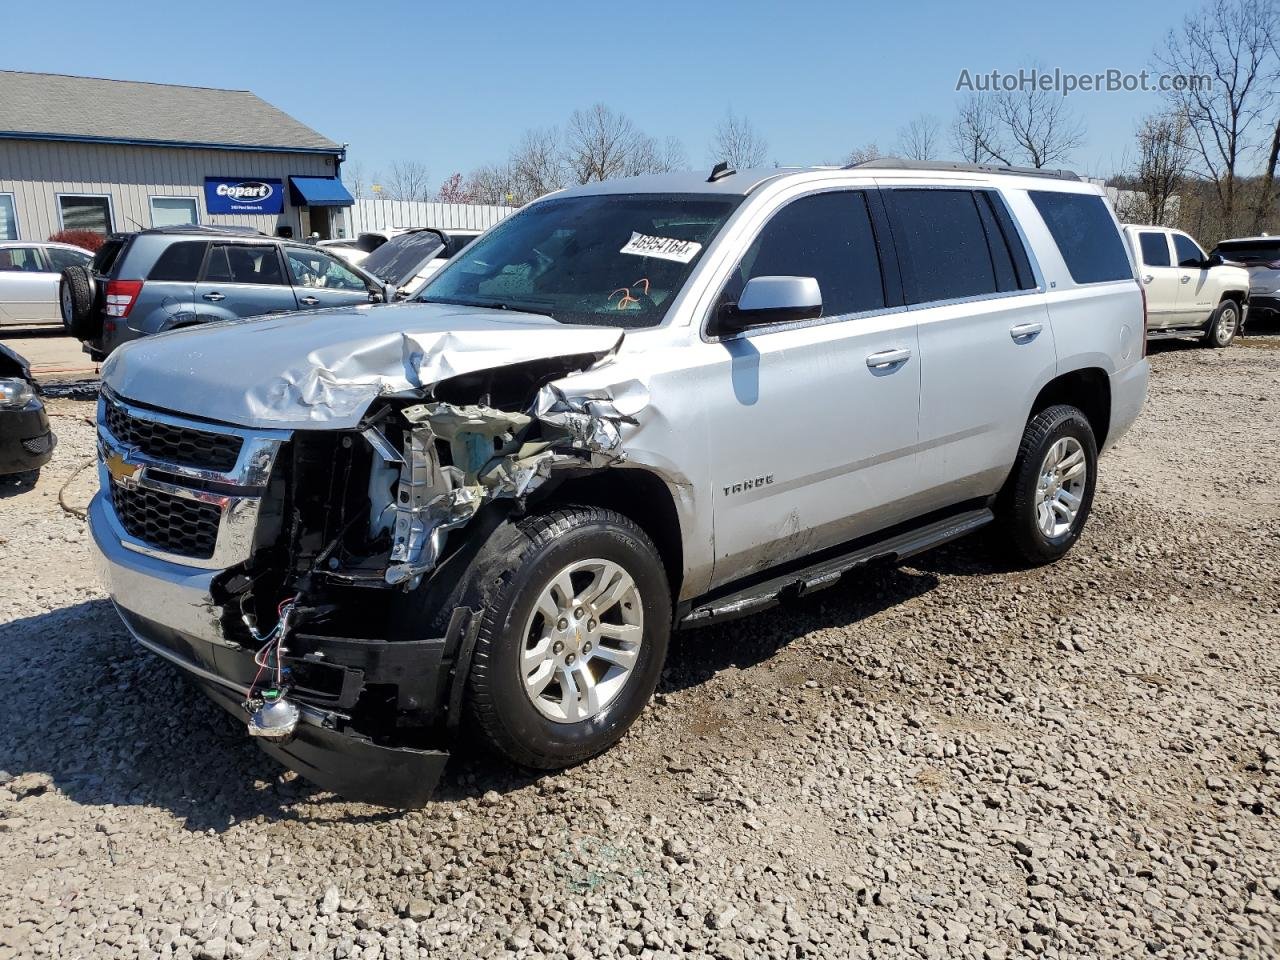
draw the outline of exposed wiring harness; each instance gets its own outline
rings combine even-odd
[[[288,632],[290,619],[295,609],[298,597],[294,596],[281,601],[277,607],[278,618],[274,627],[265,635],[259,634],[254,621],[247,613],[242,612],[242,619],[259,648],[253,658],[258,670],[248,690],[248,701],[253,701],[264,672],[269,671],[274,674],[274,688],[263,693],[271,700],[284,694],[284,673],[282,659],[285,650],[283,644]]]

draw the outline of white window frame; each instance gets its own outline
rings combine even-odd
[[[0,197],[8,197],[10,202],[10,209],[12,213],[12,219],[15,235],[11,241],[17,241],[21,239],[21,225],[18,216],[18,210],[16,202],[16,195],[14,192],[4,191],[0,193]],[[6,241],[11,238],[0,237],[0,241]]]
[[[67,230],[63,217],[62,198],[81,198],[106,199],[108,208],[108,216],[109,220],[107,234],[115,233],[115,217],[113,199],[111,195],[107,193],[64,192],[55,194],[55,203],[58,209],[59,225],[60,230]]]
[[[156,200],[180,200],[192,202],[195,218],[193,222],[196,226],[201,223],[200,216],[199,202],[198,198],[194,196],[176,195],[149,195],[149,211],[153,228],[157,226],[155,218],[155,208],[154,204]]]

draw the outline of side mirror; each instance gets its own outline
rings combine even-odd
[[[1208,269],[1214,267],[1220,266],[1224,264],[1224,259],[1221,254],[1215,253],[1210,253],[1202,262],[1202,269]]]
[[[762,276],[753,278],[747,282],[736,304],[724,304],[717,315],[716,333],[728,334],[763,325],[819,318],[822,312],[822,296],[817,280],[812,277],[784,276]]]

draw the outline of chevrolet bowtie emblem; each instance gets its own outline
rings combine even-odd
[[[119,452],[112,452],[106,458],[105,465],[110,476],[116,481],[126,486],[136,483],[137,475],[141,469],[140,465],[127,462]]]

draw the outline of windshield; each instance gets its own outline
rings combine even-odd
[[[444,241],[439,234],[430,230],[422,230],[400,235],[386,241],[360,263],[363,268],[386,283],[402,284],[415,274],[422,263],[435,257],[444,246]]]
[[[1251,265],[1269,264],[1274,261],[1280,261],[1280,239],[1265,239],[1252,241],[1229,241],[1219,244],[1214,251],[1226,260]]]
[[[743,198],[732,196],[641,194],[605,194],[546,199],[507,219],[467,247],[442,268],[419,299],[423,301],[497,307],[549,315],[561,323],[604,324],[635,328],[659,325],[705,249]]]

